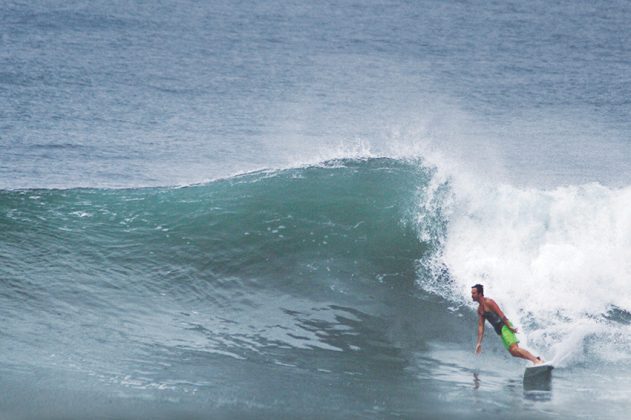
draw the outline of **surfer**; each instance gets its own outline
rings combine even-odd
[[[500,336],[505,347],[512,356],[522,358],[530,361],[535,365],[543,364],[543,360],[539,357],[535,357],[527,350],[519,347],[519,341],[515,335],[518,331],[507,318],[494,300],[484,297],[484,290],[482,284],[477,284],[472,287],[472,300],[479,303],[477,311],[479,317],[478,326],[478,335],[476,347],[476,353],[481,353],[481,345],[484,333],[485,318],[493,326],[496,332]]]

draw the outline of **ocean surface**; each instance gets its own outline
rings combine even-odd
[[[625,1],[276,1],[1,1],[0,6],[0,419],[188,419],[591,418],[626,419],[631,410],[631,4]],[[510,357],[488,324],[481,355],[474,355],[477,321],[469,288],[479,282],[520,330],[521,345],[555,365],[551,381],[532,386],[521,381],[527,362]]]

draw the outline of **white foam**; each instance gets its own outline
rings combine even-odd
[[[446,231],[437,260],[448,272],[453,283],[448,285],[449,298],[470,303],[470,287],[476,283],[484,283],[487,296],[493,297],[516,324],[523,327],[522,342],[548,351],[561,361],[569,358],[569,347],[577,347],[584,338],[601,329],[597,324],[612,324],[603,317],[613,306],[631,313],[631,294],[628,289],[631,273],[631,187],[611,188],[596,183],[564,186],[549,190],[517,187],[505,184],[483,181],[470,175],[448,176],[438,173],[437,184],[449,180],[451,188],[449,198],[442,201],[444,217],[448,219]]]

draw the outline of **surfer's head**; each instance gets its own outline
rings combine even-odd
[[[484,297],[484,289],[483,285],[479,284],[477,284],[473,286],[471,291],[472,295],[472,298],[474,301],[478,301],[480,297]]]

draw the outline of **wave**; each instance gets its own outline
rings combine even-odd
[[[631,201],[630,188],[611,189],[595,184],[544,190],[524,189],[445,174],[425,162],[379,158],[329,161],[317,166],[254,173],[181,188],[30,190],[0,192],[2,302],[9,337],[22,341],[41,334],[54,335],[44,353],[65,352],[78,341],[93,358],[94,349],[119,355],[122,341],[134,339],[140,352],[157,345],[203,351],[239,359],[257,357],[282,348],[377,352],[383,357],[396,349],[426,345],[428,340],[456,341],[459,346],[471,346],[475,322],[469,296],[471,285],[480,281],[524,332],[522,342],[552,355],[559,362],[583,357],[578,348],[607,361],[631,346],[626,336],[631,305],[626,289],[631,269],[629,263],[631,219],[625,210]],[[14,355],[13,364],[33,363],[19,355]],[[614,352],[607,344],[613,338],[620,349]]]
[[[84,265],[97,265],[106,260],[111,264],[137,269],[147,269],[167,263],[174,267],[195,267],[200,275],[208,279],[244,273],[277,276],[278,272],[294,268],[282,260],[292,253],[295,261],[330,258],[366,258],[377,264],[393,268],[390,258],[415,260],[426,246],[418,241],[415,233],[413,210],[419,186],[429,178],[428,171],[410,164],[376,159],[367,161],[331,162],[323,166],[273,172],[260,172],[199,185],[180,188],[29,190],[0,192],[1,220],[6,235],[3,244],[15,265],[25,261],[25,238],[38,237],[37,241],[27,245],[39,247],[43,264],[52,263],[62,249],[71,254],[80,249],[94,261],[83,261]],[[304,252],[305,260],[295,257]],[[212,267],[212,273],[203,271]]]
[[[141,348],[157,346],[193,349],[241,359],[279,348],[338,350],[371,348],[384,337],[367,338],[367,333],[357,334],[358,320],[383,325],[378,315],[396,307],[395,296],[415,294],[416,262],[433,249],[430,241],[419,241],[415,225],[415,204],[432,172],[415,164],[385,159],[333,161],[317,166],[271,172],[260,172],[182,188],[30,190],[0,192],[0,225],[4,233],[1,245],[3,285],[2,298],[10,336],[17,340],[40,335],[43,329],[50,338],[46,350],[31,349],[45,361],[49,352],[65,354],[75,340],[93,360],[95,347],[118,354],[125,339],[132,339]],[[25,318],[47,320],[43,325],[20,323]],[[16,356],[15,364],[32,363]]]

